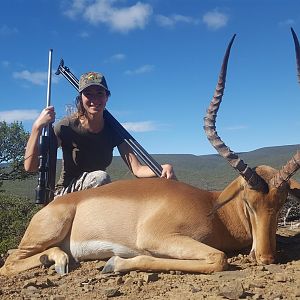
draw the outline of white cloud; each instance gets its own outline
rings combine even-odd
[[[13,77],[17,79],[22,79],[27,81],[36,85],[46,85],[47,83],[48,77],[48,73],[46,72],[31,72],[27,70],[26,70],[19,72],[15,72],[13,73]],[[58,81],[58,79],[56,75],[55,76],[53,71],[52,77],[52,79],[51,77],[53,83],[57,83]]]
[[[74,18],[79,14],[81,14],[88,2],[88,0],[73,0],[72,3],[72,5],[63,13],[66,15],[70,18]]]
[[[79,34],[80,37],[83,38],[87,38],[91,35],[86,31],[81,31]]]
[[[38,117],[39,113],[39,111],[37,110],[11,110],[9,111],[0,111],[0,121],[4,121],[8,123],[16,121],[22,122],[20,121],[29,121],[34,120]]]
[[[280,22],[279,25],[282,26],[291,26],[296,24],[295,20],[293,19],[287,19],[285,20]]]
[[[0,36],[6,36],[18,33],[18,29],[16,28],[11,28],[6,25],[2,25],[0,28]]]
[[[146,25],[152,13],[152,7],[148,4],[144,4],[138,1],[136,4],[129,7],[123,7],[119,8],[111,5],[119,1],[117,0],[95,0],[91,1],[83,0],[73,0],[71,7],[64,13],[68,16],[73,19],[80,14],[90,23],[96,25],[100,23],[103,23],[109,26],[112,30],[124,33],[128,32],[135,29],[143,29]]]
[[[118,54],[115,54],[108,58],[105,62],[112,62],[110,63],[121,61],[125,59],[126,57],[126,55],[121,53],[116,53]]]
[[[170,16],[157,15],[156,18],[156,20],[159,25],[163,27],[174,27],[177,23],[182,22],[180,23],[194,24],[198,24],[199,22],[199,21],[191,17],[175,14],[174,14]]]
[[[157,126],[154,122],[150,121],[146,121],[142,122],[128,122],[122,123],[123,126],[126,130],[134,132],[146,132],[153,131],[157,130]]]
[[[203,15],[202,21],[204,22],[209,29],[216,30],[221,28],[227,25],[229,18],[226,14],[222,13],[221,14],[218,10],[214,10],[214,11],[207,12],[207,13]]]
[[[125,74],[128,75],[136,75],[150,72],[154,70],[154,66],[152,65],[144,65],[134,70],[129,70],[125,71]]]
[[[111,57],[111,59],[115,60],[119,60],[117,61],[125,59],[126,56],[124,54],[120,53],[116,54]]]
[[[10,62],[5,60],[4,59],[1,63],[2,66],[4,67],[8,67],[10,64]]]

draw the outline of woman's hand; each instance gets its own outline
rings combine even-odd
[[[118,147],[120,154],[124,161],[135,176],[139,178],[156,177],[155,173],[151,170],[149,166],[141,165],[135,154],[132,149],[131,149],[127,143],[123,142]],[[163,164],[165,165],[161,165],[162,169],[161,179],[162,178],[173,179],[177,180],[172,165],[168,164]]]
[[[32,127],[32,130],[26,146],[25,154],[24,167],[26,171],[31,172],[35,172],[38,170],[39,162],[39,151],[38,147],[39,143],[39,139],[41,132],[42,129],[47,125],[55,120],[55,114],[54,107],[50,106],[46,108],[42,110],[42,111],[34,123]]]
[[[168,164],[163,164],[165,165],[162,165],[163,170],[162,171],[161,178],[173,179],[177,180],[176,176],[173,169],[172,165]]]
[[[39,116],[34,123],[34,125],[33,126],[39,130],[40,130],[44,127],[50,123],[54,122],[55,120],[55,111],[53,106],[49,106],[42,110],[42,111]]]

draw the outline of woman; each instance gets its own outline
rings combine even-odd
[[[89,72],[81,76],[79,82],[79,94],[76,99],[77,113],[64,118],[55,125],[54,129],[58,142],[58,146],[62,146],[63,158],[63,162],[61,175],[56,187],[55,196],[71,192],[98,186],[111,182],[109,176],[105,171],[112,161],[113,148],[117,146],[121,156],[132,172],[137,177],[151,177],[155,176],[154,172],[147,166],[141,165],[133,151],[106,123],[103,117],[103,113],[110,94],[105,78],[101,73]],[[48,124],[55,121],[55,111],[53,106],[49,106],[43,110],[33,125],[31,134],[28,141],[26,149],[24,166],[26,171],[34,172],[38,171],[39,161],[38,157],[39,153],[38,148],[39,137],[43,128]],[[171,164],[163,164],[161,177],[172,179],[176,178]]]

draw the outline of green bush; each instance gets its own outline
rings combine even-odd
[[[4,121],[0,121],[0,181],[7,180],[25,179],[33,175],[25,171],[23,166],[24,162],[24,151],[27,141],[29,137],[29,133],[24,130],[23,123],[15,122],[8,124]]]
[[[0,254],[5,254],[8,249],[16,248],[18,245],[22,237],[31,218],[41,207],[38,207],[28,199],[23,197],[10,195],[5,193],[0,193]]]

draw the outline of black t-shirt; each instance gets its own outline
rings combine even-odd
[[[55,134],[60,138],[63,156],[62,169],[59,181],[58,181],[57,186],[67,187],[73,179],[79,177],[84,172],[89,172],[99,170],[105,171],[107,167],[111,164],[113,155],[113,148],[119,145],[124,141],[105,121],[104,128],[98,133],[93,133],[82,127],[78,118],[70,116],[59,121],[54,127]]]

